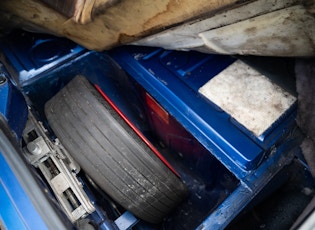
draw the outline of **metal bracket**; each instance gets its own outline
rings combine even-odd
[[[22,136],[25,143],[24,154],[28,161],[34,166],[40,169],[55,195],[61,205],[71,221],[74,222],[79,219],[82,218],[95,211],[94,205],[91,202],[84,190],[82,185],[75,175],[81,170],[79,166],[73,159],[57,138],[52,141],[49,137],[48,132],[45,128],[42,123],[37,121],[30,108],[29,111],[29,118]]]
[[[132,228],[132,227],[138,223],[139,219],[136,218],[133,214],[128,211],[125,211],[120,217],[116,219],[114,223],[115,223],[119,230],[128,230]]]

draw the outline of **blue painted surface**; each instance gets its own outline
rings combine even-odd
[[[4,81],[1,85],[0,83],[0,102],[1,100],[0,107],[0,112],[5,115],[5,113],[6,115],[8,110],[8,106],[7,104],[9,100],[10,91],[6,76],[2,76],[0,77],[5,78],[5,83]]]
[[[1,220],[4,224],[7,230],[8,229],[27,229],[25,225],[24,224],[23,219],[20,215],[19,210],[17,210],[14,204],[2,184],[1,182],[0,184],[0,189],[1,207],[2,211],[0,217],[1,215]]]
[[[45,224],[36,210],[14,174],[12,170],[3,157],[0,151],[0,208],[0,216],[2,221],[6,228],[11,230],[34,229],[47,229]]]
[[[261,136],[256,137],[216,106],[198,94],[198,89],[233,61],[230,57],[226,57],[202,54],[191,52],[183,52],[165,51],[160,49],[130,46],[115,49],[110,54],[128,74],[138,82],[171,114],[212,154],[236,176],[240,179],[240,183],[226,199],[207,217],[201,222],[197,229],[223,229],[260,193],[276,176],[284,167],[290,163],[299,150],[298,146],[301,140],[301,134],[292,132],[295,127],[296,103],[285,113],[267,130]]]
[[[21,186],[10,167],[0,152],[0,215],[2,223],[5,225],[6,229],[46,229],[46,227]],[[0,77],[1,81],[0,86],[0,112],[7,121],[9,126],[16,135],[17,139],[20,139],[23,130],[27,119],[27,109],[25,100],[21,94],[12,84],[6,71],[0,62]]]
[[[206,100],[197,93],[198,88],[230,64],[234,60],[228,57],[203,55],[187,53],[183,52],[172,56],[170,52],[165,53],[161,52],[153,56],[151,55],[152,49],[140,49],[140,51],[133,47],[125,48],[115,50],[111,53],[114,59],[138,82],[168,111],[212,153],[240,178],[246,175],[246,171],[256,168],[262,157],[264,152],[255,142],[245,135],[234,125],[230,122],[230,118],[226,113],[219,111]],[[150,58],[136,59],[136,57],[141,56],[145,57],[149,54]],[[182,75],[184,69],[189,69],[189,74]],[[174,58],[179,56],[180,60]],[[165,65],[171,68],[164,68]],[[184,59],[180,56],[184,55]],[[193,64],[191,68],[191,61]]]
[[[194,52],[182,52],[166,51],[154,48],[138,47],[129,46],[116,49],[111,52],[112,57],[166,109],[214,155],[228,168],[240,178],[244,177],[248,171],[255,169],[261,162],[262,158],[266,156],[268,149],[284,135],[286,127],[292,127],[294,124],[294,117],[289,115],[293,113],[297,106],[294,106],[281,118],[260,137],[256,137],[208,100],[204,98],[198,93],[198,89],[234,61],[231,57],[214,55],[203,54]]]
[[[194,184],[194,177],[186,172],[181,172],[192,194],[191,203],[189,207],[194,212],[199,209],[203,209],[207,216],[199,215],[199,229],[220,229],[227,225],[274,177],[279,170],[290,161],[297,145],[298,139],[288,140],[287,135],[294,127],[296,104],[288,112],[260,137],[255,137],[216,106],[198,94],[197,89],[235,60],[229,57],[210,55],[193,52],[176,52],[153,48],[141,47],[122,47],[109,52],[109,55],[115,59],[131,77],[153,96],[165,109],[207,149],[207,153],[210,158],[201,157],[196,160],[205,164],[194,164],[196,172],[204,175],[202,184]],[[34,106],[41,114],[44,103],[77,74],[85,75],[90,81],[99,85],[124,112],[129,113],[130,109],[129,105],[123,102],[122,92],[128,95],[131,102],[135,102],[135,98],[139,92],[122,89],[118,82],[125,82],[124,77],[107,55],[107,53],[88,52],[72,43],[65,43],[65,49],[52,50],[53,45],[56,40],[46,36],[33,40],[28,38],[30,42],[11,42],[5,51],[8,66],[17,85],[21,86],[24,93],[29,96]],[[10,86],[0,87],[0,96],[9,102]],[[186,220],[174,217],[169,226],[176,225]],[[12,103],[4,106],[0,102],[0,108],[3,113],[13,106]],[[230,190],[223,187],[226,178],[230,178]],[[191,162],[194,156],[185,156],[186,162]],[[106,229],[112,225],[104,222],[102,228]],[[133,119],[134,113],[126,114],[134,121],[139,118]],[[200,191],[198,186],[209,186]],[[180,210],[188,210],[181,206]],[[139,106],[135,111],[141,111]],[[44,47],[43,51],[37,48]],[[241,180],[234,179],[233,175]],[[277,148],[271,149],[275,144]],[[119,80],[117,76],[123,76]],[[141,126],[140,121],[137,125]]]
[[[0,49],[5,57],[2,61],[8,66],[9,66],[8,71],[18,86],[24,86],[35,80],[42,74],[67,62],[86,51],[84,48],[67,39],[55,37],[43,34],[37,34],[36,39],[32,33],[24,32],[18,32],[10,35],[6,40],[1,42]]]
[[[269,185],[268,184],[274,180],[277,180],[278,186],[285,180],[284,176],[280,174],[292,161],[294,157],[300,153],[299,143],[301,142],[302,136],[296,129],[292,134],[277,144],[272,156],[268,158],[261,164],[259,168],[245,178],[239,186],[230,194],[228,198],[223,201],[217,209],[201,222],[197,229],[223,229],[254,200],[258,196],[263,196],[262,190]],[[268,192],[272,191],[272,188],[268,188],[270,189],[264,192]]]
[[[0,62],[0,79],[2,79],[2,85],[0,82],[0,112],[6,119],[8,123],[11,128],[15,133],[18,139],[21,137],[24,128],[26,123],[28,113],[26,103],[21,93],[17,88],[13,86],[9,78],[8,74],[5,70],[2,64]]]
[[[139,219],[138,219],[131,213],[127,211],[123,213],[119,218],[115,220],[115,223],[120,230],[123,230],[130,229],[139,222]]]
[[[133,85],[134,81],[130,81],[131,79],[104,53],[91,52],[86,52],[64,64],[52,69],[44,75],[34,81],[29,81],[28,84],[23,86],[23,90],[30,99],[34,107],[38,110],[40,114],[44,114],[42,110],[45,102],[57,92],[68,82],[75,76],[79,74],[86,76],[90,81],[99,85],[116,104],[134,123],[140,130],[148,131],[145,126],[149,123],[144,118],[144,114],[142,106],[143,100],[139,99],[139,89]],[[194,226],[206,216],[209,211],[214,209],[218,204],[218,202],[223,200],[234,187],[238,184],[238,180],[216,159],[205,150],[199,152],[195,155],[191,154],[185,158],[187,171],[182,173],[182,177],[186,180],[192,194],[188,205],[182,209],[191,213],[190,218],[187,222],[190,226]],[[177,225],[183,223],[183,216],[179,213],[172,224]],[[188,173],[191,167],[196,169],[195,173],[202,179],[196,180]],[[183,137],[179,135],[179,139],[189,139],[188,144],[191,141],[195,143],[194,149],[201,149],[196,147],[199,143],[192,138]],[[228,188],[222,185],[226,180],[230,181]],[[209,191],[199,191],[206,186],[210,187]],[[101,227],[111,226],[104,222]],[[194,211],[196,208],[201,209],[198,213]],[[175,155],[171,151],[171,155]]]

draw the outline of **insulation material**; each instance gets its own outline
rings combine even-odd
[[[315,42],[315,19],[313,15],[308,13],[307,9],[301,5],[290,7],[236,23],[226,26],[200,33],[199,35],[203,40],[208,49],[215,53],[228,54],[239,54],[265,56],[284,56],[288,57],[293,56],[314,56],[315,52],[314,46]]]
[[[289,6],[297,4],[297,0],[284,0],[280,1],[261,0],[257,1],[251,1],[250,3],[215,14],[206,18],[197,19],[194,21],[185,23],[185,24],[174,27],[141,39],[132,43],[136,45],[162,47],[165,49],[171,49],[186,50],[190,49],[195,50],[202,49],[202,51],[211,53],[211,50],[204,47],[204,42],[198,34],[230,25],[247,19],[252,18],[285,8]]]
[[[162,47],[166,49],[187,50],[193,50],[210,53],[249,55],[266,56],[313,56],[315,53],[315,28],[314,7],[307,4],[302,4],[296,0],[284,0],[280,1],[262,0],[252,1],[246,4],[203,18],[199,18],[194,21],[190,21],[182,25],[175,26],[156,34],[150,35],[132,43],[138,45]]]
[[[199,89],[199,92],[222,109],[229,114],[242,125],[257,136],[259,136],[265,132],[296,100],[296,98],[272,82],[267,78],[255,70],[239,60],[238,60],[209,81]]]

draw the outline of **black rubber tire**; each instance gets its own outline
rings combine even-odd
[[[73,157],[78,162],[82,168],[103,190],[122,206],[139,218],[151,223],[158,223],[172,210],[179,205],[187,193],[186,187],[183,183],[153,152],[134,132],[111,107],[106,101],[84,76],[77,76],[58,93],[45,104],[45,112],[48,122],[55,134]]]

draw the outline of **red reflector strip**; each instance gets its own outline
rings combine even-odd
[[[160,104],[147,93],[146,92],[145,99],[146,97],[146,101],[151,110],[163,121],[167,124],[169,124],[169,115],[167,111],[162,107],[161,106]]]
[[[107,95],[102,91],[98,85],[95,85],[95,86],[98,91],[102,96],[110,105],[119,115],[132,129],[140,138],[154,153],[177,177],[181,177],[180,176],[178,173],[170,164],[153,145],[140,131],[122,112]]]

